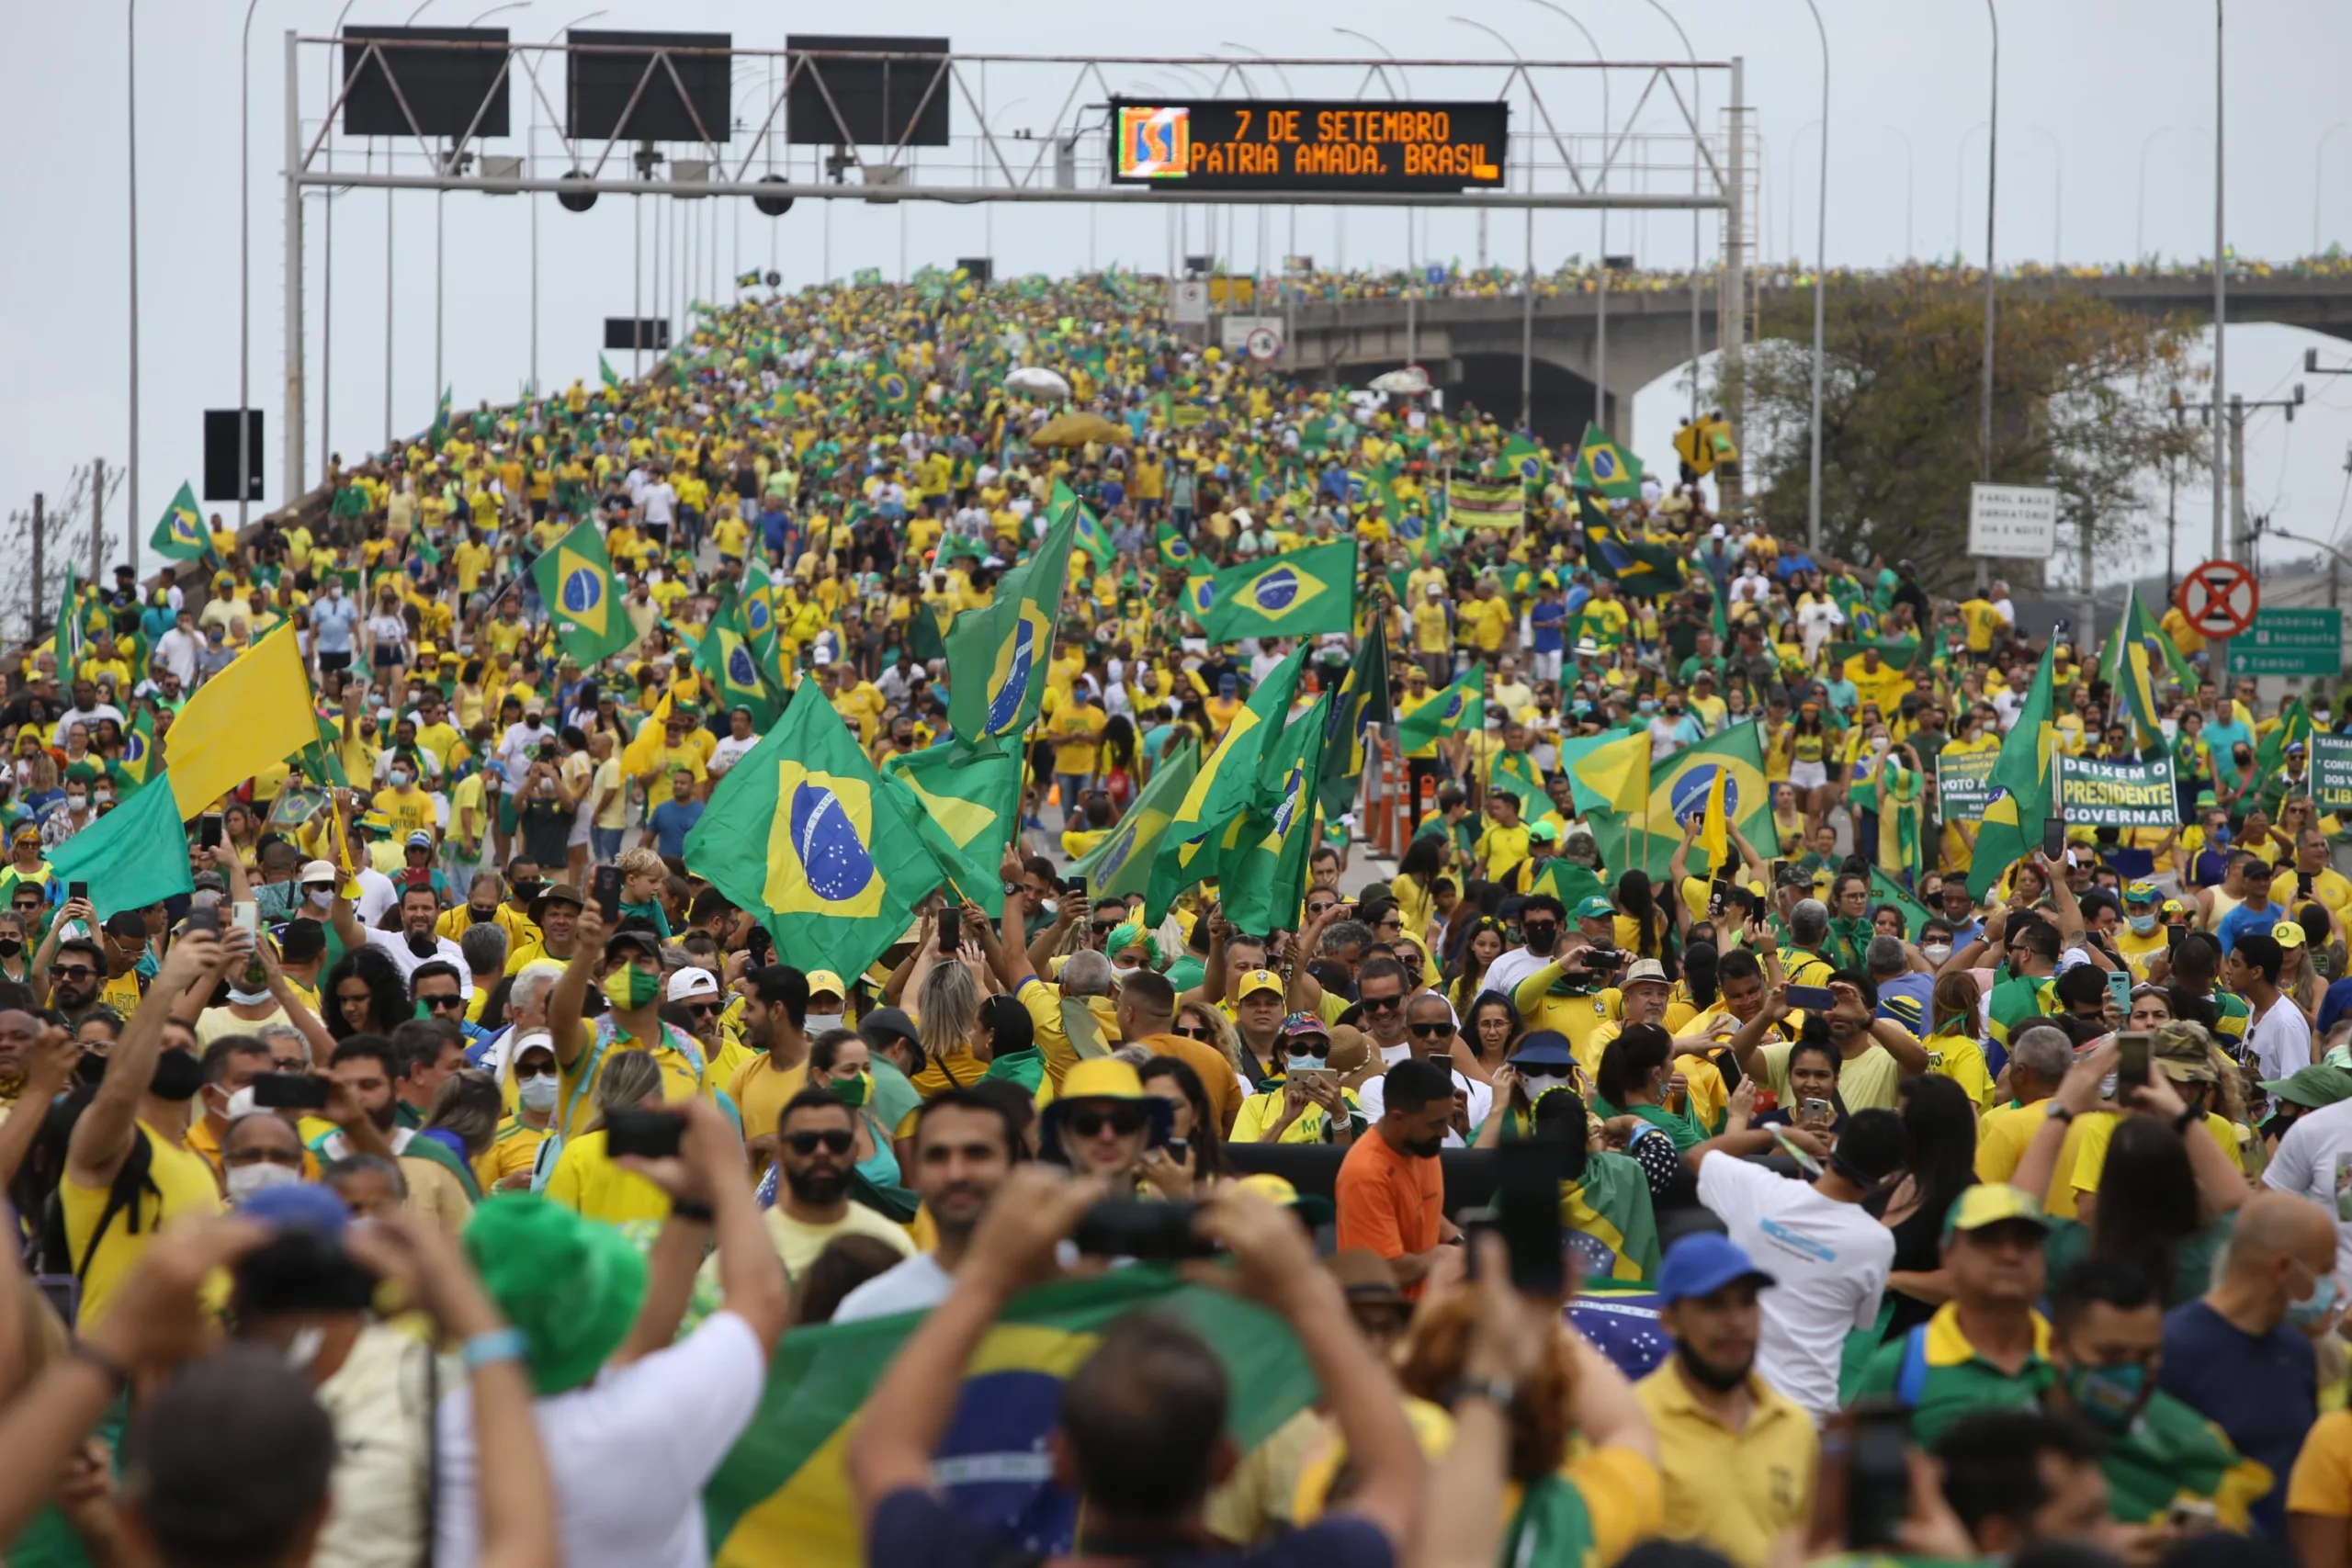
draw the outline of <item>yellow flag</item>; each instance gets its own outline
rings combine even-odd
[[[1711,874],[1719,877],[1728,874],[1729,849],[1725,807],[1726,786],[1729,777],[1728,770],[1719,767],[1714,773],[1707,790],[1704,810],[1698,843],[1708,853]]]
[[[165,761],[183,820],[200,815],[225,793],[319,739],[311,690],[290,623],[268,634],[196,691],[172,725],[165,738]]]
[[[657,767],[666,741],[666,722],[673,706],[672,694],[666,690],[657,702],[637,734],[623,750],[622,771],[626,777],[641,777]]]

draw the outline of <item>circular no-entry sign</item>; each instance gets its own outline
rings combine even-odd
[[[2247,568],[2236,562],[2217,560],[2203,562],[2189,572],[2177,588],[2174,600],[2185,617],[2200,635],[2210,638],[2229,638],[2244,633],[2251,626],[2259,606],[2259,587]]]

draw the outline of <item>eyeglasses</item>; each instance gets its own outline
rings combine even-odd
[[[96,968],[85,964],[52,964],[50,973],[53,978],[80,979],[95,977],[97,973]]]
[[[854,1144],[854,1134],[848,1130],[834,1129],[822,1132],[801,1132],[786,1135],[782,1141],[794,1153],[804,1156],[813,1154],[821,1145],[828,1152],[837,1155],[847,1153]]]
[[[1307,911],[1310,915],[1320,916],[1328,913],[1338,907],[1336,900],[1327,900],[1319,903],[1311,903],[1306,906]]]
[[[277,1165],[292,1168],[300,1168],[303,1162],[303,1150],[298,1149],[268,1148],[270,1149],[223,1151],[222,1163],[230,1167],[245,1167],[265,1163]]]
[[[1383,930],[1396,929],[1401,931],[1403,922],[1400,916],[1390,915],[1385,917],[1378,921],[1376,929]]]
[[[1453,1031],[1451,1022],[1442,1021],[1410,1024],[1408,1032],[1417,1036],[1435,1038],[1450,1034]]]
[[[1105,935],[1117,929],[1124,921],[1117,919],[1098,919],[1091,921],[1092,931],[1098,935]]]
[[[1397,995],[1381,998],[1363,996],[1360,998],[1361,1008],[1367,1012],[1383,1012],[1396,1010],[1402,1006],[1403,998],[1401,992]]]
[[[724,1010],[724,1004],[713,1001],[688,1002],[684,1005],[690,1016],[701,1018],[706,1017],[713,1017]]]
[[[1142,1131],[1148,1116],[1143,1107],[1130,1103],[1105,1110],[1088,1108],[1069,1111],[1065,1120],[1069,1130],[1081,1139],[1090,1139],[1100,1135],[1106,1127],[1118,1136],[1129,1136]]]
[[[463,1009],[467,999],[460,994],[436,994],[416,998],[427,1008],[436,1011],[453,1009]]]
[[[1202,1025],[1178,1027],[1173,1032],[1182,1037],[1203,1042],[1213,1041],[1215,1037],[1214,1032],[1208,1027]]]
[[[1539,922],[1522,925],[1521,929],[1524,939],[1534,941],[1547,940],[1557,935],[1558,925],[1549,922]]]
[[[1287,1042],[1285,1047],[1287,1054],[1293,1055],[1306,1055],[1319,1059],[1327,1058],[1329,1051],[1329,1043],[1327,1038],[1315,1036],[1295,1038]]]

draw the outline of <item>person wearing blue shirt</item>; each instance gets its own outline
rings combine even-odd
[[[682,768],[673,774],[673,796],[655,807],[646,818],[646,832],[640,842],[666,859],[682,857],[685,838],[698,821],[704,810],[704,803],[694,796],[695,780],[691,772]]]
[[[347,669],[351,663],[354,632],[360,619],[358,606],[344,594],[342,580],[331,576],[326,580],[324,596],[310,607],[310,621],[321,671]]]
[[[2225,957],[2232,952],[2240,937],[2250,932],[2267,934],[2286,915],[2286,911],[2267,899],[2272,868],[2249,852],[2239,852],[2244,858],[2240,872],[2242,884],[2245,890],[2244,900],[2223,916],[2214,934]]]
[[[1568,612],[1555,581],[1540,583],[1538,601],[1528,612],[1532,640],[1532,673],[1537,681],[1559,682],[1565,645],[1565,631]]]

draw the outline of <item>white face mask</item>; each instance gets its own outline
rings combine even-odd
[[[804,1032],[813,1038],[828,1031],[838,1029],[843,1026],[843,1013],[808,1013],[805,1018]]]
[[[226,1174],[227,1194],[232,1206],[240,1206],[258,1192],[273,1188],[299,1183],[301,1179],[300,1170],[264,1161],[232,1168]]]
[[[305,893],[309,902],[315,908],[327,908],[332,906],[334,896],[334,889],[308,889]]]
[[[560,1089],[559,1078],[554,1074],[543,1074],[517,1079],[517,1099],[523,1106],[535,1111],[550,1111],[556,1103]]]
[[[1949,944],[1941,943],[1924,944],[1921,949],[1922,954],[1929,963],[1939,965],[1950,959],[1952,949]]]
[[[259,991],[249,991],[232,987],[228,992],[232,1004],[250,1007],[265,1005],[271,1000],[271,993],[266,988]]]

